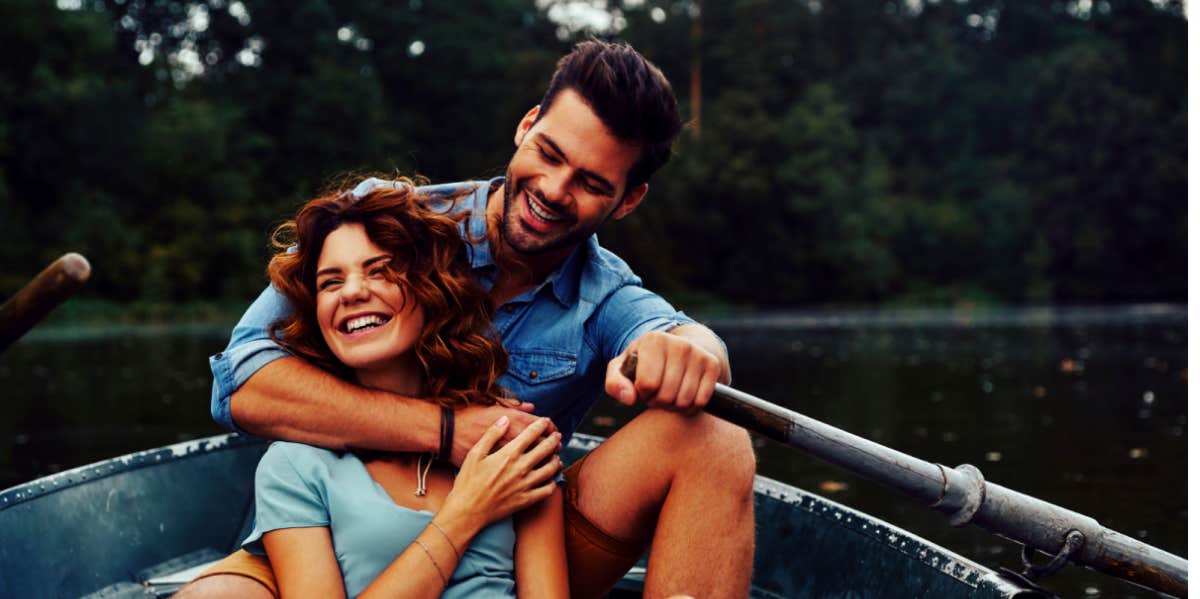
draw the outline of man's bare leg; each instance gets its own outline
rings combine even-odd
[[[660,410],[646,410],[593,451],[579,471],[577,504],[581,513],[610,536],[625,540],[645,538],[648,530],[654,531],[644,596],[659,598],[676,593],[702,594],[706,597],[747,597],[749,590],[754,552],[753,481],[756,463],[748,434],[740,428],[705,414],[690,417]]]
[[[173,599],[274,599],[273,594],[262,584],[250,578],[234,574],[216,574],[191,582],[174,595]]]

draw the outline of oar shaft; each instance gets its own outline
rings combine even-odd
[[[705,411],[824,460],[854,473],[891,487],[948,514],[952,524],[958,526],[972,522],[992,532],[1053,555],[1060,550],[1068,533],[1075,529],[1083,533],[1085,541],[1072,560],[1119,578],[1177,596],[1187,596],[1187,560],[1105,528],[1089,517],[986,481],[972,465],[950,468],[913,457],[729,387],[719,383]]]
[[[76,253],[67,253],[48,266],[29,283],[8,300],[0,306],[0,353],[18,339],[57,306],[71,296],[90,276],[90,265],[84,257]]]

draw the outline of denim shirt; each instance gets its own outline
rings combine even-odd
[[[633,340],[650,331],[663,331],[694,321],[642,286],[641,281],[620,258],[601,247],[596,236],[592,235],[540,284],[498,307],[492,320],[509,355],[509,370],[499,381],[511,393],[535,406],[535,414],[551,418],[567,442],[603,389],[607,362],[621,353]],[[234,328],[227,348],[209,359],[214,378],[211,407],[215,422],[230,430],[238,430],[230,414],[230,395],[259,369],[273,360],[291,355],[268,336],[270,325],[290,312],[288,301],[270,286],[254,302]],[[461,224],[475,274],[484,287],[490,290],[497,272],[486,236],[486,207],[489,188],[503,181],[501,177],[490,182],[457,183],[421,188],[432,196],[471,192],[456,202],[455,209],[470,209],[470,217]],[[388,182],[369,178],[354,191],[360,195]]]

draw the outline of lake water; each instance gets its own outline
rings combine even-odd
[[[1071,310],[782,312],[708,320],[727,342],[735,372],[734,386],[822,421],[924,459],[948,465],[975,464],[992,481],[1094,517],[1104,525],[1186,558],[1187,371],[1186,312],[1182,306],[1155,305]],[[228,331],[224,326],[41,328],[0,356],[0,381],[8,414],[0,423],[0,488],[118,454],[222,432],[210,421],[208,410],[211,382],[206,357],[223,347]],[[756,436],[760,473],[823,495],[896,524],[986,565],[1019,569],[1019,547],[973,527],[954,529],[939,514],[883,487]],[[1044,584],[1064,597],[1151,597],[1149,593],[1089,571],[1069,567]],[[580,432],[608,435],[638,411],[601,400]]]

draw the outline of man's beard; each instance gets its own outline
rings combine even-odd
[[[526,229],[522,223],[521,211],[526,208],[520,204],[528,200],[518,197],[523,186],[515,184],[510,170],[506,175],[504,183],[504,203],[500,225],[501,235],[506,245],[519,254],[531,256],[551,252],[580,243],[594,233],[595,228],[588,230],[581,227],[570,215],[563,215],[570,224],[565,230],[555,233],[548,237],[543,237]],[[539,197],[543,204],[549,204]],[[528,188],[523,188],[529,193]]]

